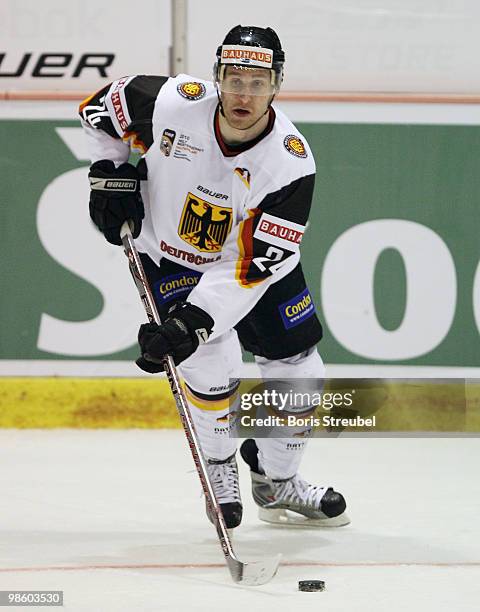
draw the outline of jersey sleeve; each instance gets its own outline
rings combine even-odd
[[[205,272],[198,284],[189,296],[188,301],[207,311],[216,322],[211,339],[219,336],[238,323],[255,305],[271,284],[278,281],[295,268],[300,258],[299,248],[306,226],[311,206],[314,186],[314,173],[297,179],[277,191],[267,194],[255,208],[246,210],[243,220],[232,231],[224,244],[222,258],[220,262]]]
[[[152,118],[156,99],[159,91],[169,77],[139,75],[126,77],[115,81],[86,99],[80,104],[79,112],[83,126],[87,135],[87,145],[92,161],[103,159],[110,159],[118,163],[122,163],[128,159],[130,150],[135,150],[143,154],[147,151],[153,141]]]

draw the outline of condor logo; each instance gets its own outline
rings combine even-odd
[[[201,277],[201,273],[192,270],[187,272],[168,276],[154,284],[153,288],[155,296],[161,303],[165,303],[174,299],[186,299],[186,297],[198,283]]]
[[[294,327],[300,324],[305,320],[312,316],[315,312],[315,308],[310,293],[306,287],[305,290],[287,302],[284,303],[279,306],[279,311],[286,329]]]
[[[202,252],[212,253],[221,251],[222,246],[231,230],[232,222],[232,209],[212,204],[189,192],[184,205],[178,231],[180,237],[191,246]]]

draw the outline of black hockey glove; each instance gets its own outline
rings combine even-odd
[[[91,165],[89,175],[91,192],[90,199],[90,216],[94,223],[104,235],[107,241],[116,245],[122,245],[120,234],[121,227],[125,221],[131,220],[133,225],[131,229],[133,238],[139,237],[144,216],[144,208],[140,193],[140,177],[137,168],[129,163],[125,163],[116,168],[112,160],[101,160]]]
[[[141,325],[138,336],[138,341],[140,345],[142,356],[135,361],[139,368],[150,373],[157,373],[163,371],[162,361],[166,355],[171,355],[177,365],[189,357],[196,350],[198,346],[206,341],[212,332],[214,322],[210,315],[200,308],[187,302],[179,302],[172,307],[165,322],[161,326],[154,323],[149,323]]]

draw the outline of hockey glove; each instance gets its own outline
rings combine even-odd
[[[205,343],[212,332],[214,322],[210,315],[200,308],[187,302],[180,302],[173,306],[165,322],[161,326],[154,323],[149,323],[141,325],[138,336],[138,341],[140,345],[142,355],[136,362],[139,368],[150,373],[157,373],[163,371],[162,361],[168,355],[172,356],[176,365],[188,358],[197,348],[200,344]]]
[[[129,163],[125,163],[116,168],[112,160],[101,160],[91,165],[89,175],[91,192],[90,199],[90,216],[94,223],[104,235],[107,241],[116,245],[123,245],[120,236],[120,229],[125,221],[132,221],[131,225],[132,235],[135,239],[139,236],[144,216],[144,208],[140,193],[140,177],[137,168]]]

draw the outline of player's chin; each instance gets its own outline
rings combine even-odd
[[[253,113],[250,112],[246,113],[240,113],[233,111],[228,119],[231,126],[237,129],[247,129],[255,123],[255,119]]]

